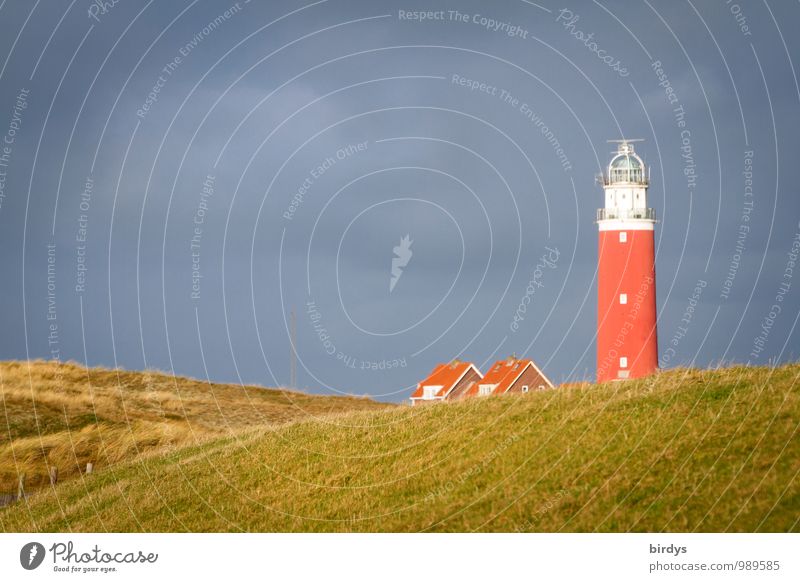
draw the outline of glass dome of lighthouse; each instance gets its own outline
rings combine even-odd
[[[631,143],[622,143],[617,154],[612,160],[609,166],[608,178],[611,183],[644,183],[644,165],[641,159],[634,152]]]

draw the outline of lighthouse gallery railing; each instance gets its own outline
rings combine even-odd
[[[638,219],[655,220],[655,209],[651,208],[641,209],[608,209],[602,208],[597,210],[597,220],[616,219]]]

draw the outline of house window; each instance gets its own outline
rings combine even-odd
[[[522,388],[522,392],[525,393],[529,392],[529,387],[528,385],[524,385]]]
[[[479,385],[479,396],[486,396],[491,394],[493,387],[492,385]]]
[[[627,294],[623,294],[625,293],[621,294],[620,293],[619,300],[620,304],[627,304]]]
[[[619,242],[624,243],[628,242],[627,241],[627,232],[623,232],[625,231],[619,233]]]
[[[623,368],[627,368],[628,366],[628,362],[627,357],[620,357],[619,362],[620,367]]]
[[[539,390],[543,390],[545,389],[545,385],[541,384],[538,387]]]
[[[434,399],[441,387],[439,386],[425,386],[423,389],[423,399]]]

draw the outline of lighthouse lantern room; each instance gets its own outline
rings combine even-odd
[[[597,382],[643,377],[657,370],[658,360],[656,318],[654,227],[656,223],[654,209],[648,207],[647,196],[649,177],[646,166],[634,150],[633,143],[640,140],[614,140],[618,148],[608,167],[607,173],[598,178],[604,188],[605,205],[597,211],[597,222],[599,229],[597,373]]]

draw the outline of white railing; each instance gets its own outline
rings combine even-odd
[[[655,220],[655,211],[653,208],[635,209],[608,209],[602,208],[597,210],[597,220],[622,219],[636,219]]]
[[[624,180],[616,179],[612,180],[607,174],[596,174],[596,182],[604,186],[615,184],[630,184],[648,187],[649,185],[649,179],[641,175],[641,171],[640,170],[636,176],[627,176],[635,179],[631,180]]]

